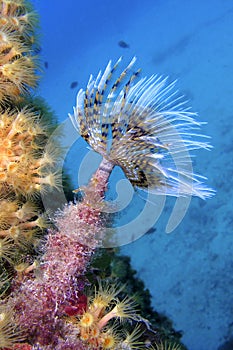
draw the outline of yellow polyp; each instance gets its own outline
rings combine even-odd
[[[109,303],[110,302],[105,300],[99,295],[94,298],[92,303],[90,304],[89,309],[95,316],[97,318],[98,318],[102,316]]]
[[[3,26],[7,25],[8,22],[6,18],[2,17],[1,19],[0,17],[0,25]]]
[[[17,265],[14,265],[14,268],[17,273],[23,273],[29,266],[29,264],[27,263],[21,263]]]
[[[5,231],[6,232],[6,236],[13,240],[16,246],[24,248],[27,248],[33,244],[33,240],[35,236],[36,232],[36,230],[35,229],[31,229],[25,230],[16,225]],[[0,233],[1,235],[1,231]]]
[[[116,342],[114,336],[110,334],[105,334],[102,340],[102,347],[105,349],[113,349],[116,344]]]
[[[7,231],[9,232],[9,236],[13,239],[17,239],[21,232],[21,231],[18,226],[13,226]]]
[[[7,149],[6,153],[7,157],[9,157],[13,156],[13,150],[11,149]]]
[[[80,326],[85,328],[89,328],[93,325],[94,321],[94,319],[93,315],[89,312],[85,312],[82,316],[80,320]]]
[[[115,315],[115,317],[118,317],[119,319],[128,318],[128,319],[136,317],[135,316],[135,308],[136,304],[134,300],[133,299],[129,297],[125,297],[122,301],[118,302],[112,311]]]
[[[44,216],[39,216],[35,221],[36,226],[40,228],[41,229],[47,228],[48,226],[48,219],[47,222]]]
[[[16,211],[15,215],[18,219],[22,221],[22,220],[26,220],[31,218],[36,215],[37,215],[37,210],[36,206],[33,203],[27,202],[24,204],[23,204],[21,208]]]
[[[17,172],[19,168],[19,164],[15,162],[10,162],[7,167],[7,169],[8,173],[12,175],[12,173],[16,173]]]
[[[12,80],[14,76],[15,73],[14,70],[12,66],[12,64],[7,63],[3,65],[0,69],[0,71],[3,75],[4,76],[8,78],[10,80]]]
[[[12,141],[6,138],[7,139],[4,139],[1,143],[2,146],[6,148],[10,148],[12,145]],[[9,150],[9,151],[13,152],[10,150]]]
[[[14,270],[20,275],[27,274],[36,269],[40,266],[39,265],[38,261],[34,261],[33,264],[30,265],[29,263],[23,262],[16,265],[14,265]]]
[[[19,88],[22,93],[24,93],[27,91],[27,87],[35,87],[37,78],[34,73],[35,67],[35,65],[32,58],[31,58],[21,55],[20,57],[1,66],[0,67],[0,74],[4,75],[3,76],[3,80],[5,77],[9,83],[13,83],[17,88]],[[6,85],[7,87],[7,82]]]
[[[0,172],[0,182],[5,182],[7,179],[7,173],[5,172]]]
[[[90,335],[88,331],[89,330],[83,329],[81,329],[81,331],[80,338],[84,341],[88,341],[90,337]]]
[[[37,182],[43,185],[48,185],[48,186],[56,188],[58,190],[60,189],[62,185],[61,175],[58,170],[56,173],[50,173],[46,176],[45,177],[35,178],[38,179],[34,182]]]
[[[20,223],[18,226],[21,230],[25,230],[32,229],[37,227],[41,229],[47,228],[48,227],[48,223],[43,216],[39,216],[36,220],[32,221],[28,221]]]
[[[95,325],[96,326],[91,327],[90,332],[90,336],[94,338],[100,337],[99,336],[100,332],[99,328]]]
[[[4,312],[3,311],[0,315],[0,324],[3,323],[6,318],[6,313]]]
[[[26,274],[39,268],[40,267],[40,263],[36,260],[32,263],[34,264],[29,265],[25,270],[24,273],[25,271],[25,275]]]
[[[29,192],[30,192],[34,190],[36,191],[40,191],[41,189],[41,185],[39,184],[31,184],[27,187],[28,191]]]

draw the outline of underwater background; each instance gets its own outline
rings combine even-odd
[[[133,266],[151,293],[154,308],[173,319],[175,329],[183,331],[183,343],[191,350],[212,350],[223,349],[222,344],[233,339],[233,276],[232,272],[233,230],[232,202],[233,192],[232,174],[233,166],[233,84],[233,0],[193,1],[178,0],[112,1],[49,1],[33,0],[34,5],[40,16],[41,30],[41,49],[40,56],[43,61],[44,70],[39,86],[38,93],[45,98],[55,112],[60,122],[65,122],[74,105],[77,92],[81,87],[85,87],[91,73],[96,75],[100,69],[104,69],[110,58],[115,62],[121,55],[127,63],[133,56],[137,56],[137,67],[142,67],[142,76],[154,74],[169,76],[172,81],[178,79],[177,85],[179,89],[189,100],[193,110],[197,112],[199,120],[209,122],[201,128],[203,133],[211,136],[212,152],[198,151],[193,159],[195,172],[208,176],[208,184],[217,191],[216,196],[206,201],[193,198],[184,219],[172,233],[166,234],[166,228],[175,200],[167,197],[163,212],[153,227],[139,239],[122,247],[121,251],[131,257]],[[79,184],[77,177],[79,166],[88,150],[84,141],[78,140],[67,153],[66,166],[72,177],[75,189]],[[122,211],[118,218],[119,222],[128,222],[141,211],[143,200],[135,194],[128,210]],[[110,193],[114,194],[114,187],[123,174],[116,172],[110,184]],[[69,134],[63,137],[69,139]]]

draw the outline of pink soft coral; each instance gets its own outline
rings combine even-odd
[[[108,177],[110,172],[107,172],[100,167],[89,183],[88,188],[84,189],[84,200],[76,205],[71,203],[58,213],[55,222],[58,230],[50,230],[48,234],[41,265],[36,274],[31,276],[25,275],[22,279],[15,279],[12,295],[8,302],[15,309],[17,318],[21,328],[25,333],[30,342],[46,349],[83,349],[81,340],[77,336],[78,330],[70,324],[68,325],[65,320],[66,311],[70,308],[74,307],[78,308],[79,303],[83,304],[83,290],[86,281],[84,276],[91,257],[96,248],[100,245],[104,230],[101,215],[101,209],[103,205],[103,197],[107,184]]]

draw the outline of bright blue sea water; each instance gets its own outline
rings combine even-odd
[[[169,235],[164,232],[174,204],[174,199],[167,199],[164,209],[154,226],[154,230],[122,248],[122,252],[132,256],[132,263],[151,292],[153,305],[157,310],[166,314],[172,319],[177,330],[183,330],[183,341],[190,350],[217,350],[226,341],[233,338],[233,276],[232,272],[233,230],[232,204],[233,190],[232,182],[233,162],[233,83],[233,0],[198,0],[194,1],[180,0],[120,0],[114,1],[34,0],[35,8],[40,13],[41,29],[41,50],[40,55],[44,72],[38,91],[47,101],[55,112],[60,123],[65,122],[75,103],[76,94],[80,87],[85,87],[91,73],[97,74],[100,68],[104,69],[109,59],[115,60],[121,55],[127,63],[135,54],[138,58],[137,66],[142,68],[142,76],[156,73],[170,76],[171,80],[178,79],[178,87],[189,99],[194,111],[198,112],[200,120],[209,122],[203,128],[203,132],[211,136],[214,149],[210,152],[197,152],[194,162],[195,170],[209,177],[208,184],[217,190],[217,195],[205,202],[194,198],[189,206],[185,217],[177,228]],[[69,128],[62,141],[70,148],[67,157],[67,166],[76,187],[80,164],[87,151],[86,144]],[[119,225],[125,225],[143,212],[143,201],[138,195],[134,196],[133,203],[128,210],[122,211]],[[93,155],[84,164],[84,178],[88,172],[92,173],[95,160]],[[153,212],[149,211],[140,223],[146,226],[153,216]],[[112,178],[113,185],[124,176],[119,169]],[[119,41],[124,41],[128,47],[119,46]],[[134,240],[130,227],[127,233]]]

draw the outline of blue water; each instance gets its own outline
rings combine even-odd
[[[194,162],[195,170],[209,177],[208,184],[217,190],[217,195],[206,202],[193,198],[185,217],[177,228],[169,235],[164,232],[174,203],[174,199],[167,199],[164,210],[154,227],[154,231],[123,247],[122,252],[132,256],[132,264],[151,292],[153,305],[157,310],[165,313],[172,319],[177,330],[183,330],[183,341],[190,350],[217,350],[221,344],[233,336],[233,276],[232,272],[233,230],[232,205],[233,191],[232,177],[233,147],[233,83],[233,0],[197,0],[192,2],[185,0],[146,0],[90,1],[84,2],[71,0],[61,1],[52,0],[48,1],[34,0],[34,4],[40,15],[41,25],[41,57],[44,72],[38,91],[47,101],[55,112],[61,123],[67,120],[68,113],[72,113],[72,109],[78,89],[85,86],[91,73],[95,74],[106,65],[109,59],[115,60],[123,54],[126,63],[136,54],[138,60],[137,66],[142,68],[144,76],[156,73],[168,75],[173,79],[178,79],[178,87],[188,98],[194,110],[198,112],[200,120],[209,122],[203,128],[203,132],[211,136],[214,149],[210,152],[198,152]],[[77,140],[76,146],[71,148],[66,161],[76,187],[79,163],[87,151],[85,142]],[[125,210],[121,216],[124,223],[132,219],[132,207],[128,214]],[[133,210],[136,215],[142,210],[140,206],[135,206]],[[119,47],[119,41],[124,41],[129,47]],[[115,176],[115,180],[122,177],[120,170]]]

